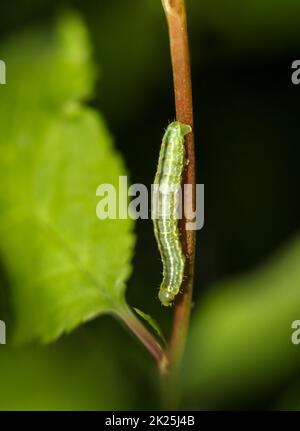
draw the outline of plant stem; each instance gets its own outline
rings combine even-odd
[[[177,120],[193,127],[193,114],[192,91],[190,60],[186,15],[185,0],[162,0],[167,20],[169,34],[172,65],[175,97],[176,115]],[[184,280],[182,286],[182,292],[176,301],[174,315],[172,333],[169,347],[167,353],[170,364],[170,374],[177,374],[183,357],[189,325],[191,307],[194,276],[195,260],[195,230],[187,230],[186,227],[187,220],[184,215],[181,223],[182,245],[184,253],[186,256],[186,271]],[[186,136],[186,154],[189,162],[185,170],[183,177],[183,184],[192,184],[191,206],[195,212],[195,190],[196,186],[195,163],[194,137],[193,132]]]
[[[156,339],[130,309],[126,304],[118,311],[117,315],[125,324],[128,328],[140,341],[148,351],[154,359],[162,376],[166,373],[168,362],[167,358],[163,349]]]
[[[195,261],[195,230],[186,230],[187,223],[194,220],[188,220],[184,213],[181,223],[181,235],[183,251],[186,257],[186,267],[184,280],[182,284],[182,292],[176,297],[172,333],[167,353],[165,352],[155,338],[132,312],[127,305],[123,306],[116,315],[126,324],[129,329],[143,344],[155,360],[162,377],[162,389],[166,407],[174,408],[177,402],[177,387],[176,383],[185,347],[189,324],[192,301]],[[183,123],[188,124],[193,128],[193,115],[192,92],[190,62],[186,15],[185,0],[162,0],[168,24],[175,96],[176,116],[177,120]],[[192,202],[188,202],[189,207],[195,211],[196,204],[195,199],[196,182],[195,169],[194,136],[193,131],[186,136],[186,156],[189,161],[183,175],[183,184],[192,184],[192,193],[189,197]]]

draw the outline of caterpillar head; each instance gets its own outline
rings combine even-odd
[[[193,128],[189,125],[182,123],[178,121],[174,121],[169,127],[172,126],[174,130],[177,129],[179,133],[183,135],[184,136],[190,133],[191,133],[192,129]]]
[[[169,307],[173,305],[173,300],[174,302],[175,295],[170,292],[166,291],[168,290],[161,289],[159,292],[158,296],[163,306]]]

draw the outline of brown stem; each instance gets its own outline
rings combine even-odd
[[[168,362],[167,358],[164,351],[161,346],[156,339],[147,329],[137,317],[130,309],[126,304],[118,311],[117,315],[121,320],[128,328],[139,340],[149,352],[156,362],[159,370],[162,375],[166,373]]]
[[[130,330],[142,343],[154,358],[163,377],[163,394],[168,402],[164,405],[170,407],[170,399],[172,408],[176,405],[176,377],[183,356],[189,324],[192,299],[195,259],[195,231],[186,229],[188,221],[184,215],[181,222],[182,242],[183,250],[186,256],[186,267],[185,276],[182,286],[182,291],[177,297],[174,314],[172,334],[167,354],[154,337],[131,311],[126,305],[117,313],[119,318],[125,323]],[[177,121],[193,126],[193,116],[192,93],[190,64],[185,5],[185,0],[162,0],[168,24],[175,96],[176,115]],[[194,138],[193,132],[186,137],[186,151],[188,163],[183,176],[183,184],[191,184],[193,193],[189,198],[193,201],[187,203],[195,212],[195,190],[196,186],[195,169]]]
[[[162,0],[167,20],[169,33],[171,57],[172,63],[176,111],[176,117],[178,121],[191,125],[193,129],[193,110],[191,76],[190,59],[186,15],[185,0]],[[182,242],[183,249],[186,256],[186,271],[184,280],[182,286],[182,292],[178,297],[175,307],[171,340],[167,354],[170,362],[171,372],[179,367],[183,356],[189,324],[192,299],[195,259],[195,230],[187,230],[186,227],[187,220],[184,216],[181,222]],[[189,162],[183,176],[183,184],[191,184],[193,192],[191,198],[193,211],[195,211],[195,188],[196,186],[195,167],[194,137],[193,132],[187,135],[186,144],[186,150],[187,158]]]

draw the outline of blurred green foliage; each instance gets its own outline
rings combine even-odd
[[[193,1],[187,0],[192,56],[199,182],[204,182],[206,191],[205,228],[199,233],[194,316],[183,375],[184,408],[299,408],[300,374],[298,369],[299,347],[290,344],[291,322],[300,318],[299,279],[299,245],[297,241],[260,269],[253,269],[299,230],[300,206],[297,198],[299,181],[298,108],[298,88],[291,86],[290,67],[299,52],[300,42],[299,22],[300,4],[298,0]],[[171,74],[166,27],[159,0],[106,0],[85,2],[71,0],[66,3],[79,10],[87,24],[100,77],[96,91],[92,96],[91,87],[96,72],[89,63],[89,48],[80,49],[82,40],[78,32],[71,46],[83,56],[81,67],[65,62],[64,49],[69,37],[61,36],[55,52],[58,64],[49,69],[46,61],[48,53],[29,55],[46,41],[34,39],[30,49],[23,48],[18,58],[24,68],[29,58],[41,75],[48,77],[48,86],[35,74],[35,92],[19,79],[16,87],[24,91],[22,101],[17,94],[5,100],[10,113],[18,110],[28,124],[28,130],[38,140],[48,115],[57,109],[57,103],[69,99],[86,100],[105,115],[118,147],[125,159],[133,182],[152,183],[163,128],[174,116]],[[151,359],[115,322],[102,318],[81,328],[48,347],[26,347],[23,351],[0,346],[0,371],[3,388],[0,409],[33,408],[117,409],[157,407],[157,391]],[[153,237],[151,222],[142,221],[136,227],[138,240],[134,260],[134,271],[129,283],[128,301],[154,315],[167,333],[170,325],[171,311],[162,310],[157,302],[155,288],[159,286],[161,266]],[[47,28],[66,1],[15,0],[1,5],[1,36],[15,36],[25,25],[31,33],[36,26]],[[0,316],[15,321],[9,305],[11,279],[20,276],[15,266],[10,272],[2,270],[3,301],[8,301],[8,310]],[[15,133],[14,121],[1,111],[2,134],[9,137]],[[30,114],[42,95],[46,99],[45,111],[37,123]],[[79,106],[96,126],[89,126],[80,141],[87,145],[86,136],[100,126],[89,111]],[[61,115],[66,122],[75,122],[70,118],[74,105],[69,103]],[[77,135],[75,127],[67,133],[63,129],[56,144],[62,149],[66,134]],[[250,270],[251,274],[236,278],[235,274]],[[85,338],[94,340],[90,345]]]
[[[1,386],[0,401],[0,410],[92,410],[141,409],[145,408],[145,402],[140,393],[147,392],[147,408],[159,408],[158,401],[159,396],[154,382],[156,381],[154,371],[147,360],[148,356],[133,339],[126,334],[112,318],[102,317],[100,321],[89,323],[67,336],[47,346],[39,346],[33,345],[20,348],[12,348],[8,346],[1,346],[0,361]],[[124,343],[128,349],[124,354]]]
[[[196,408],[216,408],[220,405],[233,409],[238,405],[247,409],[247,402],[255,396],[262,400],[273,390],[296,373],[299,367],[300,351],[299,346],[291,343],[292,332],[291,323],[299,318],[300,290],[300,242],[298,237],[282,251],[270,259],[258,269],[245,276],[226,280],[211,287],[210,291],[199,306],[194,317],[182,380],[189,396],[189,404]]]
[[[132,220],[98,220],[95,211],[97,202],[96,191],[99,184],[108,183],[117,187],[119,175],[126,173],[122,160],[112,147],[112,142],[102,119],[91,110],[80,105],[80,99],[90,93],[92,76],[90,69],[89,47],[84,26],[75,15],[62,16],[53,32],[33,32],[7,44],[3,49],[7,63],[12,70],[9,84],[3,89],[0,105],[0,113],[3,123],[0,146],[0,207],[1,241],[0,249],[3,267],[9,281],[10,306],[14,317],[15,337],[18,341],[31,340],[37,338],[47,342],[56,338],[63,332],[73,330],[78,324],[104,312],[110,312],[123,305],[125,282],[129,275],[133,244]]]

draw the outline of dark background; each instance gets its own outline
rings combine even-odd
[[[300,177],[298,136],[299,128],[299,87],[291,83],[291,63],[300,56],[300,2],[239,1],[215,2],[189,0],[187,4],[190,35],[194,99],[198,183],[205,183],[205,228],[198,233],[197,254],[197,269],[195,299],[199,301],[213,282],[227,276],[243,273],[254,268],[298,232],[300,209],[298,190]],[[1,3],[0,34],[2,39],[25,27],[49,22],[61,8],[72,6],[82,14],[88,26],[100,75],[94,97],[89,103],[102,112],[115,139],[115,144],[125,158],[133,183],[151,184],[155,171],[162,132],[167,123],[174,118],[172,81],[166,25],[159,1],[124,0],[78,1],[13,1]],[[158,308],[153,289],[160,284],[161,264],[154,240],[151,221],[138,221],[136,229],[138,239],[134,263],[134,271],[129,283],[128,301],[154,315],[168,332],[171,315]],[[111,341],[113,351],[120,357],[121,369],[131,368],[131,359],[135,354],[144,355],[147,369],[151,369],[150,361],[116,324],[106,317],[77,331],[97,333],[99,327],[112,334],[111,338],[126,344],[131,352],[125,357],[121,346]],[[290,384],[288,380],[276,387],[277,393],[236,400],[230,408],[270,408],[283,386]],[[147,406],[155,406],[153,389],[150,378],[139,385],[144,388],[148,385]],[[137,409],[146,407],[137,392],[133,397]],[[142,380],[143,371],[139,370],[135,379]]]

